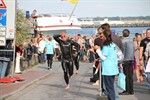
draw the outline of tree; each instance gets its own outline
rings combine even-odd
[[[26,18],[25,19],[25,14],[22,10],[17,7],[17,9],[16,14],[17,12],[16,17],[16,46],[20,45],[18,44],[23,44],[25,41],[27,35],[29,34],[30,28]]]

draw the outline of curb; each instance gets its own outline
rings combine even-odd
[[[35,83],[48,77],[54,73],[49,73],[36,79],[22,86],[18,89],[17,90],[12,92],[12,93],[7,94],[0,97],[0,100],[5,100],[10,97],[17,93],[30,86],[34,83]]]

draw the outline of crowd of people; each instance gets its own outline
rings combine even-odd
[[[124,70],[123,71],[126,77],[126,90],[121,93],[118,94],[123,95],[132,95],[134,94],[133,83],[133,79],[134,69],[137,81],[135,82],[141,82],[145,79],[142,77],[146,76],[150,72],[145,72],[146,66],[149,67],[147,64],[149,63],[150,51],[149,51],[150,46],[148,45],[150,40],[150,29],[147,29],[145,35],[147,37],[142,37],[141,33],[136,33],[134,39],[130,37],[130,32],[127,28],[122,31],[122,37],[120,37],[116,34],[114,30],[111,30],[110,25],[106,23],[106,24],[101,25],[98,29],[98,33],[96,36],[92,34],[90,39],[87,39],[87,37],[80,34],[78,34],[74,37],[70,37],[65,33],[62,32],[60,35],[55,35],[53,36],[55,41],[59,46],[59,47],[58,51],[62,54],[61,60],[62,64],[62,68],[64,72],[64,78],[67,85],[66,89],[70,88],[69,82],[69,78],[71,78],[73,74],[73,65],[77,66],[76,67],[76,72],[78,75],[79,67],[79,61],[80,61],[88,60],[89,63],[93,63],[93,77],[91,81],[96,82],[92,85],[98,85],[99,83],[99,73],[100,66],[102,69],[102,89],[104,94],[107,95],[109,100],[114,100],[116,99],[116,95],[118,95],[116,87],[115,78],[119,73],[120,70]],[[124,57],[123,61],[119,65],[117,58],[116,45],[120,48],[124,56]],[[41,45],[42,47],[41,51],[43,54],[45,50],[44,47],[48,48],[48,47]],[[54,47],[50,47],[56,52],[55,50],[55,46],[52,46]],[[51,58],[51,64],[53,55],[49,58]],[[55,54],[54,52],[51,54]]]
[[[52,66],[53,60],[61,61],[62,68],[64,73],[64,79],[66,83],[66,89],[68,90],[70,89],[69,80],[72,76],[74,72],[73,68],[75,64],[76,72],[74,73],[79,74],[79,66],[80,66],[79,62],[85,61],[89,63],[93,63],[93,75],[90,81],[95,83],[91,85],[99,85],[99,72],[101,68],[102,73],[101,78],[102,76],[101,85],[103,94],[107,96],[109,100],[117,100],[118,96],[117,88],[116,87],[115,78],[119,73],[122,69],[126,77],[125,81],[126,81],[126,90],[118,94],[123,95],[134,95],[133,82],[133,75],[135,70],[136,82],[141,82],[144,80],[144,76],[148,76],[150,73],[149,67],[150,63],[150,28],[147,29],[144,38],[141,33],[136,33],[134,39],[130,37],[130,32],[127,28],[122,31],[122,36],[119,37],[114,30],[111,29],[110,25],[106,23],[101,25],[97,30],[98,32],[95,36],[93,33],[89,39],[87,36],[82,36],[82,34],[78,34],[74,37],[70,37],[64,32],[53,36],[44,36],[42,32],[38,33],[36,29],[37,27],[36,22],[36,18],[33,12],[32,18],[34,19],[34,23],[33,30],[30,32],[33,33],[33,37],[27,38],[25,43],[20,45],[16,47],[16,53],[20,53],[21,59],[29,59],[29,65],[33,64],[31,61],[33,55],[37,55],[39,63],[44,64],[47,62],[47,69],[52,71]],[[120,48],[124,56],[123,62],[118,62],[116,44]],[[13,41],[11,41],[7,48],[13,49]],[[150,85],[150,80],[149,78],[148,83]]]
[[[74,64],[76,68],[76,74],[78,74],[79,70],[79,62],[81,61],[85,61],[89,63],[93,63],[93,76],[91,79],[92,82],[94,82],[93,85],[99,85],[99,70],[101,66],[102,76],[102,82],[101,80],[102,86],[102,91],[104,95],[107,95],[109,100],[116,100],[118,94],[115,82],[115,78],[119,73],[122,69],[126,77],[126,89],[122,93],[118,93],[121,95],[132,95],[134,94],[133,83],[133,75],[135,70],[135,72],[136,77],[137,81],[135,82],[141,82],[145,79],[143,77],[148,75],[146,74],[150,72],[145,72],[146,66],[150,67],[146,65],[150,62],[149,58],[150,56],[150,46],[147,44],[150,44],[150,28],[147,29],[145,35],[147,37],[142,37],[141,33],[136,33],[134,39],[130,37],[130,32],[127,28],[122,31],[122,37],[120,37],[116,34],[114,30],[111,30],[110,25],[106,23],[105,23],[98,28],[98,33],[97,35],[91,34],[91,38],[87,39],[87,37],[80,34],[78,34],[74,37],[70,37],[64,32],[63,32],[59,35],[53,35],[54,41],[51,36],[44,37],[43,33],[38,34],[35,38],[32,39],[32,43],[28,37],[27,42],[27,51],[31,49],[31,45],[33,47],[32,50],[33,53],[38,55],[39,59],[39,63],[45,63],[47,59],[47,68],[52,70],[52,65],[53,59],[58,59],[56,60],[61,61],[62,67],[64,74],[64,79],[67,85],[66,88],[67,90],[70,89],[69,80],[72,76],[74,72],[73,68]],[[116,45],[120,48],[124,56],[124,60],[119,65],[117,58]],[[32,53],[28,52],[26,54],[28,59],[31,59],[31,54]]]

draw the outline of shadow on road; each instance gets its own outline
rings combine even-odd
[[[146,79],[144,79],[144,81],[139,83],[135,82],[134,83],[134,93],[136,94],[134,94],[137,99],[138,97],[138,100],[150,100],[150,90],[149,92],[148,87]]]

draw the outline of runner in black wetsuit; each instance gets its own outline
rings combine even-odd
[[[70,88],[69,83],[69,76],[70,78],[73,74],[73,58],[72,56],[73,52],[72,47],[75,46],[78,51],[80,49],[80,45],[72,40],[68,39],[68,35],[66,33],[62,32],[61,35],[55,35],[53,36],[55,40],[59,43],[61,52],[62,54],[62,68],[64,72],[64,78],[67,85],[66,89],[69,89]]]
[[[79,66],[79,54],[76,48],[74,46],[73,48],[73,58],[74,64],[76,68],[76,74],[78,74]],[[76,43],[77,43],[77,42],[76,41]]]
[[[73,59],[76,70],[76,74],[78,74],[79,66],[79,53],[75,46],[73,46],[72,50],[73,48]],[[79,42],[77,42],[78,40],[78,36],[76,36],[74,41],[77,43]],[[80,45],[80,44],[79,43],[79,45]]]

